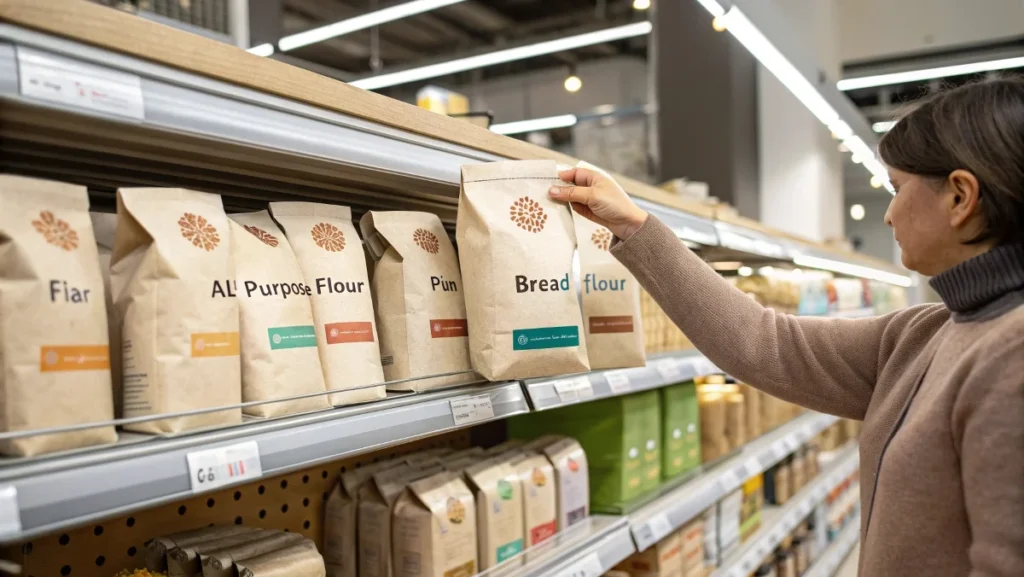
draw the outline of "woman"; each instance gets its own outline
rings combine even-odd
[[[577,212],[607,227],[618,237],[612,250],[702,352],[730,374],[773,395],[818,411],[865,421],[860,439],[861,541],[860,575],[867,577],[922,575],[1024,577],[1024,98],[1024,81],[998,80],[964,86],[934,96],[903,117],[882,140],[879,151],[897,191],[885,217],[901,247],[904,266],[928,276],[944,303],[917,306],[880,317],[856,320],[793,317],[764,308],[737,291],[684,246],[666,226],[637,207],[610,178],[582,169],[567,170],[560,177],[577,186],[551,189],[553,199],[572,202]]]

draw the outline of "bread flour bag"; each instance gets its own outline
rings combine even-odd
[[[638,283],[625,267],[609,251],[613,236],[610,230],[574,212],[573,217],[578,249],[580,273],[580,299],[588,353],[592,370],[644,366],[646,362],[646,356],[640,310],[640,288]]]
[[[0,174],[0,393],[0,431],[9,432],[111,420],[113,416],[109,347],[103,282],[89,212],[89,202],[86,187]],[[18,438],[0,442],[0,452],[10,455],[27,456],[92,445],[112,443],[118,439],[112,425],[67,433]]]
[[[473,494],[457,473],[443,472],[412,483],[396,502],[392,523],[392,561],[394,577],[471,577],[477,573],[477,532]]]
[[[337,391],[330,395],[330,403],[336,406],[382,399],[386,396],[376,329],[374,325],[374,311],[365,255],[351,218],[351,211],[348,207],[304,202],[279,202],[270,204],[270,210],[290,241],[307,284],[311,290],[310,296],[319,354],[328,390]],[[378,383],[382,385],[373,387],[354,389]]]
[[[236,281],[235,290],[239,303],[243,402],[263,401],[304,394],[327,392],[319,357],[312,313],[309,298],[310,288],[306,283],[288,241],[266,211],[231,215],[232,249]],[[272,417],[329,408],[325,395],[246,407],[243,412],[254,416]]]
[[[391,212],[372,211],[365,214],[360,221],[360,229],[376,264],[371,284],[376,305],[383,370],[388,381],[462,372],[466,374],[396,383],[388,388],[420,391],[473,380],[468,347],[468,332],[462,279],[456,252],[439,218],[432,213],[395,211]]]
[[[111,280],[117,314],[122,321],[122,352],[125,418],[138,417],[240,404],[241,400],[238,303],[232,291],[234,275],[228,222],[220,196],[182,189],[160,188],[121,188],[117,198],[118,223],[112,260]],[[190,429],[241,423],[241,412],[238,408],[189,416],[169,418],[126,425],[124,429],[149,433],[179,433]]]
[[[516,472],[507,461],[497,458],[477,464],[466,469],[464,475],[475,494],[480,568],[487,569],[514,557],[525,549],[522,484]]]
[[[123,402],[121,348],[121,322],[116,313],[116,308],[113,302],[113,292],[111,288],[110,266],[117,221],[116,214],[91,212],[90,215],[96,240],[101,274],[103,279],[110,348],[110,360],[113,395],[114,414],[115,418],[121,418],[123,414]]]
[[[550,186],[561,184],[554,161],[506,161],[462,166],[462,182],[457,220],[457,240],[465,290],[471,359],[474,369],[489,380],[520,379],[586,371],[590,368],[572,269],[575,239],[569,205],[552,201],[548,196]]]

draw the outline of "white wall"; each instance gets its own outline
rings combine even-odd
[[[761,221],[769,226],[818,241],[843,236],[843,205],[842,156],[828,130],[767,70],[758,65],[758,113],[761,202]],[[764,0],[784,14],[793,34],[804,34],[803,43],[815,51],[825,71],[831,74],[839,69],[836,31],[838,27],[838,12],[835,8],[835,0]]]
[[[851,240],[859,239],[860,245],[858,250],[873,257],[892,262],[899,263],[898,254],[898,246],[895,242],[891,228],[884,223],[884,216],[891,199],[889,195],[870,194],[865,196],[852,196],[847,199],[848,204],[844,208],[845,217],[846,237]],[[865,219],[858,221],[853,220],[849,214],[849,205],[860,204],[865,207]]]
[[[841,26],[839,32],[842,62],[868,60],[989,42],[994,40],[1024,36],[1024,0],[838,0]]]

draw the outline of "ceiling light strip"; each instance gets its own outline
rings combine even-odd
[[[937,79],[953,76],[957,76],[1024,67],[1024,57],[1015,57],[1002,59],[964,64],[947,66],[854,78],[846,78],[837,82],[837,88],[841,91],[846,91],[858,89]]]
[[[648,20],[631,24],[577,35],[478,55],[400,71],[373,76],[351,82],[352,86],[372,90],[428,79],[455,73],[538,56],[649,34],[653,26]]]
[[[800,254],[795,254],[792,261],[798,266],[820,269],[847,275],[879,281],[903,287],[910,287],[913,283],[911,277],[868,267],[829,259]]]
[[[274,54],[275,50],[273,44],[268,43],[264,43],[247,49],[247,51],[255,55],[263,57],[268,57]]]
[[[278,47],[283,51],[289,51],[361,30],[465,1],[466,0],[413,0],[320,27],[283,37],[278,42]]]
[[[512,122],[495,124],[490,127],[491,131],[501,134],[506,135],[545,130],[572,126],[576,124],[578,119],[575,115],[571,114],[562,115]]]

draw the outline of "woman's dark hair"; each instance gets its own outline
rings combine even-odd
[[[890,167],[926,178],[944,181],[953,170],[962,169],[971,172],[979,182],[980,209],[986,226],[970,243],[994,240],[998,245],[1024,242],[1024,78],[1006,78],[980,81],[937,93],[914,105],[881,140],[879,150],[882,160]]]

